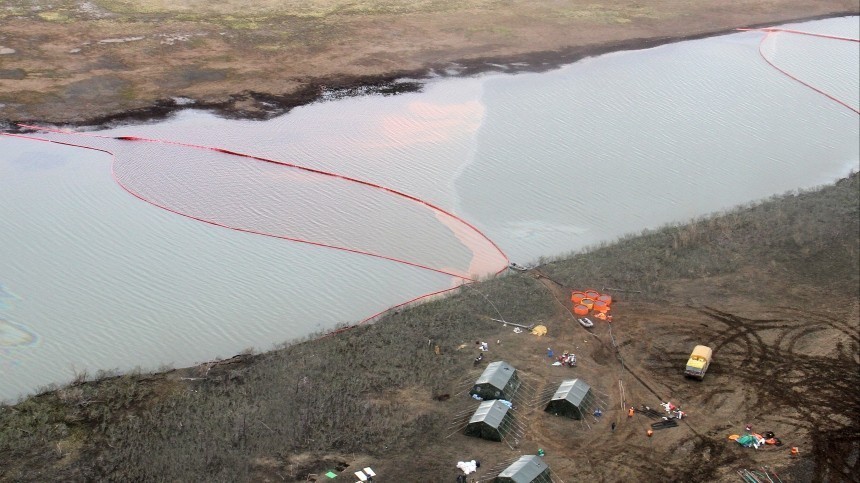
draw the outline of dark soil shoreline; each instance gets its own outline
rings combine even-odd
[[[737,469],[770,467],[786,482],[855,481],[860,473],[860,396],[860,177],[856,173],[816,191],[792,193],[681,225],[666,226],[567,258],[552,260],[524,273],[508,273],[446,297],[388,313],[373,324],[339,329],[269,351],[158,372],[80,374],[71,384],[48,388],[13,405],[0,404],[0,481],[330,481],[320,475],[334,470],[342,481],[360,468],[373,466],[380,482],[454,482],[457,460],[482,460],[481,479],[519,455],[545,450],[545,462],[564,481],[738,481]],[[733,28],[678,36],[653,36],[522,54],[430,63],[423,68],[373,76],[341,75],[315,77],[288,95],[243,90],[223,100],[199,100],[190,106],[163,99],[147,107],[57,123],[87,129],[159,121],[184,108],[206,109],[229,119],[267,119],[322,99],[378,93],[382,96],[418,90],[431,73],[463,77],[491,71],[542,72],[592,56],[734,33]],[[497,360],[509,361],[533,389],[515,400],[525,433],[513,443],[498,443],[465,436],[455,423],[477,403],[464,395],[484,366],[473,363],[475,340],[491,342],[484,364]],[[591,427],[544,413],[540,398],[563,378],[580,377],[607,398],[606,414]],[[615,322],[586,329],[571,320],[569,292],[592,287],[612,292]],[[622,406],[656,405],[667,400],[682,404],[689,415],[679,427],[645,436],[650,421],[640,414],[628,419]],[[714,362],[703,382],[685,381],[681,370],[692,346],[703,343],[714,347]],[[777,434],[785,443],[782,447],[743,448],[726,438],[748,424]],[[546,336],[516,333],[489,318],[488,300],[511,322],[547,326]],[[554,368],[545,355],[547,347],[576,350],[578,368]],[[856,9],[781,21],[777,24],[858,15]],[[45,119],[0,120],[0,130],[20,131],[15,122],[46,123]],[[800,447],[799,457],[788,456],[792,446]]]
[[[662,228],[569,258],[551,261],[527,272],[509,273],[446,297],[389,314],[376,323],[267,351],[165,372],[87,375],[0,409],[0,481],[319,481],[328,470],[350,477],[355,470],[372,465],[381,481],[454,482],[457,460],[482,460],[481,479],[520,455],[543,449],[550,469],[564,481],[737,481],[737,469],[769,467],[785,482],[852,481],[860,470],[856,388],[860,382],[860,236],[860,179],[856,173],[819,190],[790,194],[687,224]],[[513,397],[525,435],[507,444],[466,437],[455,424],[477,404],[465,394],[486,363],[498,360],[509,362],[532,389]],[[564,377],[582,377],[606,399],[605,415],[588,426],[544,413],[541,400]],[[570,320],[569,291],[588,287],[612,292],[614,321],[588,330]],[[679,427],[645,437],[650,420],[641,414],[629,419],[621,404],[657,406],[668,399],[689,413]],[[714,361],[703,382],[685,381],[681,370],[692,346],[704,343],[714,348]],[[745,424],[776,433],[784,444],[752,450],[728,440],[726,435],[742,432]],[[509,320],[548,327],[547,335],[517,334],[488,318],[487,299]],[[576,351],[577,368],[552,367],[545,348]],[[491,341],[484,363],[474,364],[474,340]],[[800,447],[800,457],[788,456],[792,446]]]
[[[193,100],[193,104],[179,103],[172,99],[160,99],[149,107],[122,111],[80,120],[62,120],[26,119],[0,120],[0,130],[7,132],[25,132],[17,124],[49,124],[76,128],[101,129],[123,125],[158,122],[184,109],[197,109],[209,111],[227,119],[264,120],[285,114],[294,108],[331,98],[361,96],[370,94],[387,95],[420,91],[423,87],[423,82],[432,76],[455,77],[473,76],[489,72],[517,73],[528,72],[544,72],[588,58],[613,52],[642,50],[669,44],[737,33],[737,28],[762,28],[776,25],[773,21],[680,36],[664,36],[630,39],[595,45],[571,46],[560,50],[535,52],[499,57],[487,57],[455,60],[428,65],[421,69],[400,71],[374,76],[353,76],[345,75],[316,78],[308,81],[306,87],[291,93],[277,94],[266,92],[248,91],[230,95],[227,99],[218,101]],[[858,15],[858,11],[840,11],[832,13],[781,20],[777,24],[794,23]]]

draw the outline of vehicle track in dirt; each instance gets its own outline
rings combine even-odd
[[[857,475],[860,432],[857,421],[858,408],[857,389],[860,385],[860,364],[857,359],[858,327],[852,327],[853,316],[843,319],[829,314],[815,313],[792,306],[757,307],[758,317],[743,316],[721,307],[689,305],[685,307],[668,307],[691,321],[704,316],[703,323],[671,324],[671,327],[647,328],[648,333],[663,329],[673,336],[648,345],[639,366],[649,381],[665,381],[677,400],[693,403],[695,408],[717,407],[726,401],[732,401],[734,413],[746,414],[752,420],[791,430],[795,440],[807,433],[812,443],[812,457],[821,480],[842,481],[848,475]],[[732,424],[724,424],[707,429],[697,422],[694,427],[684,420],[695,433],[676,442],[673,450],[706,453],[691,466],[682,461],[674,477],[681,475],[689,481],[700,481],[715,478],[717,469],[738,461],[738,453],[727,452],[722,433],[731,430]],[[714,360],[707,377],[724,383],[680,384],[679,363],[689,356],[688,341],[700,341],[714,348]],[[644,347],[635,344],[630,349],[631,356]],[[648,311],[648,320],[654,316]]]
[[[720,366],[730,366],[734,377],[740,378],[747,387],[755,388],[757,412],[761,415],[797,413],[794,424],[808,430],[814,442],[813,447],[816,463],[822,474],[841,475],[858,474],[858,458],[850,456],[858,450],[857,435],[859,429],[856,416],[858,412],[857,389],[860,385],[860,366],[843,349],[827,355],[800,352],[797,347],[807,339],[824,340],[830,337],[848,337],[855,346],[857,339],[856,330],[850,330],[850,325],[835,318],[791,307],[779,307],[782,317],[778,319],[750,319],[709,307],[704,307],[698,310],[714,320],[724,323],[729,330],[722,333],[718,327],[710,336],[717,340],[714,357]],[[773,332],[773,342],[765,342],[767,332]],[[835,439],[833,433],[841,436]]]

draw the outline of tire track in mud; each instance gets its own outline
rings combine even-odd
[[[853,396],[860,385],[860,365],[844,348],[828,354],[803,353],[804,341],[815,343],[828,337],[846,338],[852,350],[858,347],[857,328],[851,328],[851,317],[844,321],[834,317],[793,307],[768,307],[768,317],[758,318],[744,317],[719,308],[704,306],[686,306],[718,324],[673,327],[673,332],[681,337],[704,340],[714,349],[715,359],[719,361],[713,374],[737,378],[745,403],[756,419],[793,427],[812,436],[813,444],[812,456],[820,474],[841,475],[860,474],[856,455],[860,448],[860,438],[835,440],[822,435],[843,434],[860,434],[855,414],[860,414],[860,407]],[[673,469],[670,473],[654,463],[654,455],[646,448],[627,448],[625,463],[648,477],[664,481],[704,481],[718,477],[722,469],[745,457],[731,450],[712,428],[705,434],[685,419],[681,421],[692,433],[675,444],[676,449],[705,456],[672,461]],[[622,361],[621,346],[616,355],[624,368],[643,388],[662,401],[666,400],[653,383],[678,372],[677,361],[686,359],[689,353],[654,345],[640,362],[647,378]],[[704,404],[734,391],[723,386],[697,393],[689,392],[686,399],[696,394]],[[549,279],[558,286],[545,285],[548,290],[568,288]],[[609,344],[593,334],[607,349]]]
[[[742,379],[745,387],[753,388],[757,398],[756,406],[760,415],[779,414],[797,414],[799,421],[788,423],[808,430],[813,440],[813,455],[820,475],[857,475],[860,468],[860,458],[855,457],[860,448],[859,438],[835,440],[832,435],[859,434],[860,430],[856,415],[860,409],[856,391],[860,384],[860,366],[839,350],[834,357],[797,353],[797,347],[801,341],[814,335],[823,337],[829,331],[834,331],[857,343],[857,328],[852,331],[848,322],[791,307],[779,307],[786,317],[779,319],[749,319],[709,307],[696,309],[704,315],[727,326],[729,331],[712,333],[716,341],[714,354],[722,350],[721,360],[733,366],[733,375]],[[766,344],[763,332],[778,331],[773,342]],[[742,357],[736,351],[737,347],[743,351]]]
[[[604,461],[603,463],[638,469],[641,475],[646,475],[654,481],[701,481],[712,477],[720,466],[735,460],[737,456],[725,453],[725,448],[703,434],[690,424],[689,420],[681,420],[681,424],[687,427],[696,440],[695,447],[708,448],[706,453],[720,455],[719,463],[703,468],[697,461],[689,459],[679,463],[681,475],[693,475],[693,478],[684,477],[679,480],[678,475],[679,469],[667,466],[655,465],[653,451],[650,447],[625,446],[623,453],[624,457],[623,463],[614,460]],[[614,346],[593,332],[582,328],[599,342],[603,349],[609,350],[614,353],[620,367],[622,376],[625,372],[633,377],[641,386],[660,401],[668,399],[657,390],[630,365],[624,363],[621,348],[628,344],[621,344]],[[546,279],[549,283],[542,283],[545,287],[556,299],[565,311],[570,315],[569,311],[559,299],[559,294],[572,289],[542,274],[539,270],[535,270],[535,276],[540,280]]]
[[[860,386],[860,364],[842,348],[828,354],[803,353],[803,341],[811,341],[811,349],[817,349],[816,342],[831,337],[841,338],[847,336],[853,348],[856,338],[848,322],[790,307],[780,307],[775,316],[758,319],[744,317],[712,307],[687,307],[719,323],[680,327],[674,330],[683,338],[705,340],[713,348],[718,365],[712,367],[713,375],[739,378],[745,406],[756,412],[755,419],[791,426],[811,435],[814,442],[812,455],[820,473],[840,478],[858,474],[857,454],[860,450],[860,438],[835,440],[822,434],[860,434],[855,414],[860,413],[855,390]],[[680,476],[689,481],[699,481],[714,478],[719,467],[734,462],[738,457],[725,451],[723,441],[710,430],[707,437],[682,439],[675,447],[688,451],[692,440],[694,452],[707,452],[705,460],[697,458],[695,464],[680,463],[673,478]],[[677,372],[677,360],[684,360],[689,353],[654,345],[642,363],[644,368],[660,377],[670,377]],[[737,391],[721,387],[701,392],[682,390],[674,395],[683,399],[697,395],[697,404],[708,404],[721,395]]]

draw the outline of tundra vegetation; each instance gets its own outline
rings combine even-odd
[[[397,475],[399,481],[443,481],[454,475],[455,462],[477,451],[490,463],[501,447],[451,433],[449,426],[465,378],[473,376],[474,340],[505,340],[487,354],[504,356],[527,373],[546,369],[545,345],[562,341],[551,333],[583,331],[560,308],[558,287],[622,287],[629,292],[616,292],[617,333],[627,365],[643,385],[639,398],[663,391],[694,401],[701,386],[712,391],[689,424],[694,431],[666,447],[646,447],[639,428],[587,432],[558,442],[538,418],[517,451],[551,447],[546,458],[564,480],[581,473],[586,453],[576,449],[612,434],[625,440],[603,442],[605,462],[590,460],[592,476],[695,481],[730,479],[738,465],[756,464],[751,455],[725,441],[725,419],[709,422],[707,413],[735,403],[750,418],[769,400],[783,437],[807,438],[804,459],[790,460],[783,454],[773,460],[789,481],[836,480],[857,469],[857,421],[858,327],[860,184],[854,175],[816,191],[791,193],[720,214],[649,231],[557,259],[546,260],[532,273],[514,273],[481,282],[447,297],[397,311],[372,324],[287,344],[276,350],[164,372],[86,375],[63,387],[51,387],[0,410],[0,481],[153,480],[194,481],[304,481],[310,473],[371,463],[379,474]],[[794,323],[790,315],[774,326],[774,312],[796,311],[842,330],[836,339],[808,341],[796,333],[790,345],[757,332],[748,348],[743,338],[759,329],[782,330]],[[695,340],[715,343],[717,351],[706,384],[681,386],[684,361]],[[617,370],[609,351],[598,347],[591,357],[591,382],[607,392],[617,392]],[[518,335],[488,317],[498,317],[487,299],[511,322],[548,325],[550,336]],[[711,324],[674,325],[657,321],[677,318],[677,313],[706,314]],[[766,358],[811,372],[809,377],[769,367]],[[747,322],[745,333],[715,325],[719,320]],[[624,474],[616,461],[641,449],[637,465],[624,464]],[[806,424],[822,407],[833,415]],[[637,393],[636,380],[627,380],[628,398]],[[729,314],[730,308],[745,312],[744,318]],[[564,466],[566,460],[575,461],[580,469]],[[590,363],[581,357],[578,371]],[[724,398],[738,390],[738,400]]]
[[[375,324],[286,344],[280,349],[179,369],[77,375],[73,382],[0,407],[0,481],[302,481],[329,470],[350,472],[367,464],[402,481],[453,481],[456,461],[478,457],[489,468],[539,447],[547,449],[546,461],[565,481],[735,481],[738,467],[776,466],[785,481],[844,481],[860,474],[857,412],[860,263],[858,178],[856,174],[818,191],[793,193],[684,224],[662,227],[541,263],[537,270],[497,277],[438,300],[390,314]],[[418,77],[452,68],[463,75],[497,67],[545,69],[589,55],[726,32],[740,26],[858,13],[857,1],[739,0],[716,2],[657,0],[645,3],[538,0],[472,1],[327,0],[295,1],[13,0],[0,3],[0,124],[24,120],[84,125],[162,116],[191,102],[232,116],[266,118],[318,98],[323,89],[381,85],[402,76]],[[525,438],[511,445],[477,441],[450,430],[451,418],[463,408],[463,386],[480,368],[473,367],[475,340],[502,341],[488,352],[488,360],[505,357],[539,393],[557,377],[543,355],[547,346],[578,346],[578,372],[609,399],[604,427],[615,414],[622,380],[628,400],[656,405],[662,397],[684,401],[690,423],[646,440],[639,422],[626,423],[622,413],[617,431],[588,430],[524,411]],[[589,336],[571,320],[565,298],[571,288],[615,288],[614,348],[603,324]],[[789,459],[785,450],[750,452],[727,443],[725,436],[750,421],[764,424],[801,449],[800,458]],[[706,383],[692,386],[681,375],[683,362],[697,342],[716,348]],[[493,320],[500,312],[507,321],[548,326],[548,336],[517,335]]]
[[[323,90],[387,83],[399,77],[422,77],[431,72],[477,72],[508,64],[508,69],[542,70],[601,52],[652,46],[660,43],[730,31],[737,27],[859,12],[856,0],[796,0],[699,2],[686,0],[621,1],[491,0],[308,0],[221,1],[191,0],[9,0],[0,3],[0,122],[37,121],[44,123],[100,124],[119,119],[138,119],[163,116],[189,102],[233,116],[266,118],[317,98]]]

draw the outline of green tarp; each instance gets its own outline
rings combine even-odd
[[[754,436],[748,434],[742,436],[737,439],[737,443],[741,444],[743,446],[747,447],[755,445],[756,439]]]

